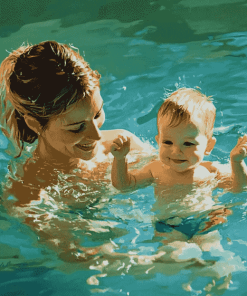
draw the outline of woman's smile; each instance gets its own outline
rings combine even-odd
[[[98,142],[92,142],[94,143],[86,144],[76,144],[75,146],[80,149],[86,151],[90,151],[94,149],[96,147],[97,143]]]
[[[47,160],[52,157],[52,159],[57,159],[59,154],[65,162],[64,156],[71,158],[80,158],[86,160],[92,159],[97,154],[98,146],[100,145],[101,133],[99,129],[103,125],[105,118],[103,107],[103,101],[99,89],[96,89],[90,99],[84,99],[77,102],[67,113],[59,115],[56,119],[51,119],[48,126],[40,138],[39,143],[39,147],[40,155]],[[83,122],[83,129],[75,133],[73,129]],[[50,147],[49,151],[47,147]]]

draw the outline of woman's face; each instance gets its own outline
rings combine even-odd
[[[101,133],[99,129],[103,124],[105,119],[105,116],[103,108],[103,101],[99,89],[96,89],[90,99],[84,99],[77,102],[65,113],[50,119],[46,129],[39,135],[39,150],[42,156],[48,160],[50,158],[54,159],[73,158],[80,158],[86,160],[90,160],[97,154],[99,141],[101,138]]]

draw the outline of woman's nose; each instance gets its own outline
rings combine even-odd
[[[101,137],[101,133],[98,127],[97,122],[92,122],[88,131],[88,133],[86,137],[87,138],[91,140],[95,140],[96,141],[100,140],[102,136]]]

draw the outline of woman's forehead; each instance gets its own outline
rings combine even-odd
[[[102,98],[99,91],[97,89],[93,94],[91,98],[85,98],[78,101],[70,107],[69,108],[65,113],[61,114],[56,117],[57,124],[62,126],[71,125],[77,122],[85,121],[90,120],[95,117],[95,116],[100,110],[102,106],[103,102]]]

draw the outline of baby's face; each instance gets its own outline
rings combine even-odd
[[[201,131],[200,125],[190,122],[183,122],[176,127],[172,127],[168,126],[169,122],[167,118],[163,117],[161,120],[159,127],[159,135],[156,136],[156,140],[159,146],[159,152],[160,160],[166,165],[177,172],[184,172],[196,168],[203,160],[204,155],[209,154],[213,148],[215,143],[215,138],[208,139],[206,135]]]

